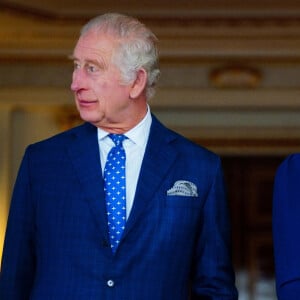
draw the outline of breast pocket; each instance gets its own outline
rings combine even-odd
[[[183,208],[190,209],[188,208],[200,209],[202,206],[202,202],[200,197],[182,196],[168,196],[166,197],[165,206],[168,207],[172,208],[172,207],[176,208],[176,207],[185,209]]]
[[[168,224],[172,227],[173,226],[177,227],[183,226],[181,228],[185,230],[194,226],[198,222],[201,217],[201,213],[203,204],[203,200],[199,197],[175,196],[167,196],[165,200],[165,205],[163,213],[164,214],[164,218]]]

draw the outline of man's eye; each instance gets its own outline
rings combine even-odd
[[[87,68],[87,70],[89,73],[93,73],[97,71],[97,70],[96,66],[92,65],[88,65]]]
[[[81,68],[80,67],[79,63],[75,62],[74,63],[74,70]]]

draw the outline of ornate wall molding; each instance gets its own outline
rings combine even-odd
[[[238,19],[240,16],[246,20],[254,17],[263,19],[273,17],[298,17],[300,11],[298,0],[275,0],[271,1],[267,0],[253,0],[249,1],[239,0],[213,0],[207,1],[191,0],[187,1],[177,0],[168,1],[152,0],[143,0],[139,1],[133,0],[121,1],[114,3],[109,0],[104,0],[100,1],[96,0],[83,1],[77,0],[64,0],[63,2],[58,0],[43,1],[35,0],[2,0],[0,5],[2,9],[8,10],[35,16],[42,18],[55,19],[67,19],[72,20],[89,18],[94,15],[102,13],[106,11],[117,11],[135,15],[141,18],[170,19],[211,18],[219,19],[225,18]],[[173,8],[170,10],[170,3]]]
[[[233,1],[225,5],[225,1],[212,1],[210,5],[199,4],[200,0],[183,5],[181,0],[172,4],[172,10],[166,11],[167,6],[152,0],[151,4],[145,2],[133,5],[126,13],[133,13],[153,29],[159,38],[162,60],[172,60],[219,59],[223,59],[278,58],[285,59],[289,58],[300,59],[300,4],[295,1],[285,1],[283,6],[279,1],[266,2],[264,7],[262,1],[251,1],[252,5],[247,5],[238,1]],[[0,59],[10,59],[16,57],[20,59],[55,59],[60,60],[70,53],[77,38],[80,27],[87,19],[112,7],[105,2],[91,1],[84,3],[85,9],[80,4],[71,6],[72,1],[68,1],[64,7],[56,0],[45,3],[44,8],[35,0],[26,1],[20,0],[7,0],[0,3]],[[101,6],[95,11],[95,6]],[[119,8],[122,12],[122,4]]]
[[[185,135],[194,139],[201,137],[205,143],[221,151],[246,151],[242,145],[252,143],[254,152],[260,147],[266,150],[275,148],[277,141],[289,139],[295,141],[294,145],[298,148],[298,134],[300,127],[300,91],[300,3],[291,0],[279,1],[254,0],[250,1],[218,0],[186,2],[179,0],[172,1],[172,11],[169,4],[152,1],[143,1],[131,6],[127,10],[118,3],[118,11],[134,14],[152,28],[160,40],[161,63],[162,75],[158,92],[152,103],[153,111],[157,113],[165,123]],[[65,107],[73,104],[73,98],[67,89],[71,79],[71,68],[67,57],[72,51],[82,24],[92,15],[106,11],[109,0],[101,1],[101,8],[95,10],[96,5],[100,6],[99,1],[91,0],[87,2],[72,0],[60,1],[54,0],[42,7],[39,0],[7,0],[0,3],[0,83],[1,109],[20,107],[33,112],[49,110],[60,120],[66,120],[66,124],[58,126],[66,127],[77,122],[76,115],[73,110]],[[280,149],[285,152],[295,148],[289,146]],[[271,140],[271,147],[259,144]],[[234,146],[230,148],[223,137]],[[57,111],[65,112],[62,117]]]

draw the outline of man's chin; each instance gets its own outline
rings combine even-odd
[[[103,122],[104,121],[99,120],[99,118],[93,118],[93,117],[80,114],[81,119],[85,122],[91,123],[93,125],[97,127],[101,127]]]

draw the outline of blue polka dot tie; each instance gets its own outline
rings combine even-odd
[[[123,232],[125,227],[126,217],[126,190],[125,167],[126,156],[125,151],[122,144],[127,137],[121,134],[110,134],[109,137],[114,141],[115,145],[110,151],[108,155],[107,160],[104,171],[104,176],[106,199],[107,215],[109,234],[112,252],[114,253],[116,250],[120,241]]]

